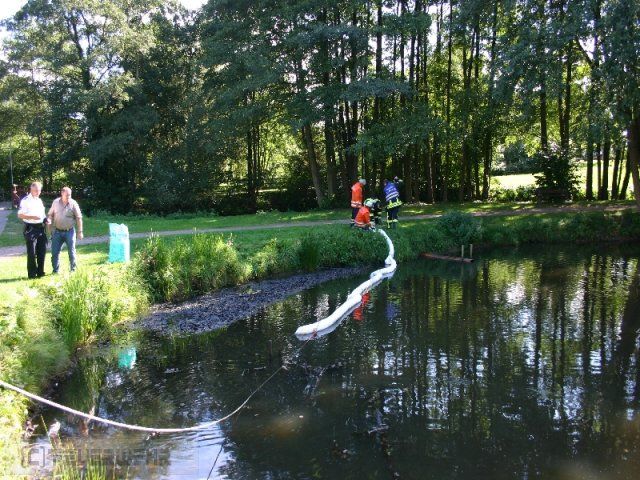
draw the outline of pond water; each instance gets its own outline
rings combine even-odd
[[[337,280],[295,295],[221,331],[183,338],[162,338],[146,334],[131,343],[80,360],[72,375],[59,386],[56,400],[69,406],[124,422],[160,427],[189,426],[215,419],[234,409],[282,363],[286,365],[235,418],[209,430],[187,434],[154,436],[81,423],[56,411],[45,411],[45,422],[61,421],[63,437],[116,470],[116,476],[134,478],[376,478],[437,479],[460,478],[637,478],[640,467],[640,249],[638,245],[601,248],[562,248],[550,246],[487,253],[469,265],[423,260],[401,265],[393,278],[378,286],[336,331],[306,344],[293,336],[297,327],[328,315],[364,277]],[[43,447],[46,439],[37,438],[34,448]],[[269,360],[269,341],[274,355]]]

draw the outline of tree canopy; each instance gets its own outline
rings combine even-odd
[[[398,175],[405,179],[404,194],[408,201],[487,200],[490,196],[492,171],[515,150],[531,158],[555,158],[563,167],[583,161],[587,169],[586,198],[622,198],[630,182],[640,203],[640,3],[636,0],[438,0],[211,0],[194,13],[169,0],[29,0],[14,17],[3,22],[9,33],[0,65],[0,156],[13,155],[17,182],[41,179],[47,191],[68,182],[97,207],[117,212],[213,209],[224,212],[253,211],[262,207],[303,208],[344,203],[351,184],[360,176],[367,178],[374,193],[386,177]],[[0,168],[3,189],[9,186],[8,162]]]

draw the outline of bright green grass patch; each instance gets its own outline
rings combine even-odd
[[[23,222],[17,218],[17,211],[10,211],[4,230],[0,235],[0,247],[7,246],[19,245],[24,243],[23,232]]]
[[[511,174],[507,175],[494,176],[493,178],[502,189],[514,190],[520,187],[527,187],[535,185],[535,174]],[[578,182],[578,190],[582,192],[586,192],[586,188],[587,168],[585,163],[580,163],[576,170]],[[597,195],[597,170],[594,164],[593,172],[592,185],[594,195]],[[609,189],[611,188],[613,173],[613,167],[611,164],[608,171]],[[632,187],[632,183],[630,180],[627,192],[627,198],[633,194]]]

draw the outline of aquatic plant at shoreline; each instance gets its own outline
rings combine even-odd
[[[134,267],[137,274],[148,289],[152,298],[157,301],[178,301],[222,287],[236,284],[246,280],[250,274],[250,267],[239,259],[238,251],[219,235],[198,234],[188,239],[180,239],[169,246],[165,240],[156,236],[151,237],[144,245],[136,257]]]

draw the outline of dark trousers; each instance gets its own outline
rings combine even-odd
[[[360,207],[352,207],[352,213],[351,226],[354,226],[355,222],[355,219],[359,211]]]
[[[28,278],[34,278],[39,277],[44,275],[44,267],[46,251],[47,239],[44,227],[43,225],[27,225],[25,228],[24,235],[26,243],[27,253],[27,260]]]
[[[400,207],[401,206],[396,206],[398,207],[393,207],[387,210],[388,219],[387,217],[387,219],[389,227],[394,228],[396,228],[396,226],[398,222],[398,214]]]

